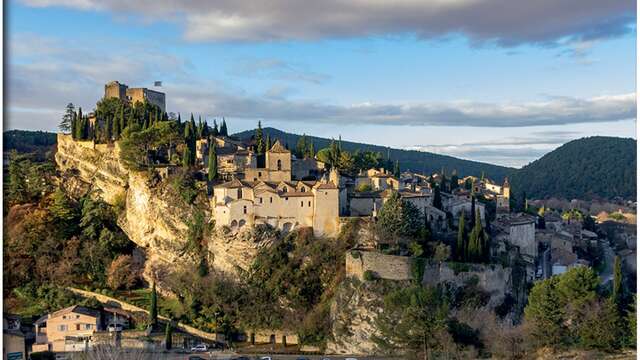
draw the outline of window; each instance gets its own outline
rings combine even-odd
[[[81,324],[76,324],[76,329],[77,331],[81,330]]]
[[[285,197],[285,201],[288,201],[288,197]]]
[[[311,207],[311,201],[308,201],[308,206]]]
[[[237,193],[238,200],[239,199],[243,198],[242,197],[242,188],[238,188]]]
[[[244,206],[243,209],[243,213],[246,214],[247,214],[247,206]]]
[[[279,158],[277,161],[277,170],[282,170],[282,162]]]
[[[283,186],[282,191],[283,192],[285,192],[285,194],[288,190],[286,186]]]
[[[262,204],[263,203],[263,199],[261,196],[259,199],[259,203]]]
[[[301,192],[305,192],[306,191],[305,187],[302,187],[301,190]]]
[[[270,203],[273,203],[273,199],[274,198],[270,197]]]
[[[303,207],[304,202],[302,200],[301,203],[301,207]]]
[[[262,177],[262,173],[260,172],[258,172],[258,177]]]
[[[68,328],[67,325],[58,325],[58,330],[63,332],[68,330],[66,329]]]
[[[92,328],[92,324],[85,324],[85,330],[91,330]]]

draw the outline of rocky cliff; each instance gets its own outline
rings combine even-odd
[[[145,265],[144,277],[148,280],[159,281],[158,286],[166,275],[185,266],[194,266],[200,258],[184,251],[186,247],[190,223],[193,219],[196,211],[202,211],[205,215],[205,222],[209,221],[210,208],[207,201],[200,201],[197,206],[187,204],[172,192],[168,181],[160,180],[159,176],[145,172],[133,172],[126,169],[120,161],[120,152],[118,144],[109,145],[75,141],[68,135],[58,134],[58,149],[55,157],[61,176],[61,185],[71,196],[80,197],[91,191],[108,203],[122,208],[118,221],[119,225],[132,241],[145,251],[147,259]],[[276,235],[256,229],[246,229],[239,233],[234,233],[220,229],[208,233],[204,242],[208,250],[209,264],[213,269],[235,274],[238,269],[247,269],[261,247],[271,244]]]

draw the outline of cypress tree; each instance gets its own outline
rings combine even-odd
[[[201,117],[201,115],[199,115],[199,118],[197,126],[197,137],[198,139],[202,139],[203,137],[203,123]]]
[[[465,237],[466,233],[465,224],[464,212],[463,210],[459,218],[458,231],[456,250],[456,254],[459,261],[466,261],[466,241]]]
[[[201,137],[203,139],[207,139],[209,136],[209,128],[206,118],[203,123],[203,127]]]
[[[394,166],[394,176],[397,178],[401,177],[400,176],[400,169],[399,162],[397,159]]]
[[[623,290],[622,285],[622,273],[621,262],[619,256],[615,256],[613,270],[613,276],[614,274],[612,289],[611,297],[614,302],[620,310],[622,303]]]
[[[475,197],[472,193],[471,198],[471,206],[472,222],[473,220],[472,225],[475,226],[476,219],[475,218],[476,208],[475,201]]]
[[[440,188],[437,184],[434,189],[433,206],[440,210],[442,210],[442,201],[440,192]]]
[[[220,135],[223,136],[228,136],[228,131],[226,121],[224,117],[223,120],[222,124],[220,128]]]
[[[181,117],[180,113],[178,113],[178,117],[177,122],[179,126],[181,123]]]
[[[260,122],[259,120],[257,130],[256,128],[255,132],[256,150],[258,155],[264,154],[266,150],[265,149],[265,145],[263,135],[263,131],[261,125],[261,120]]]
[[[213,181],[213,180],[217,179],[218,175],[217,162],[217,155],[216,151],[215,140],[211,141],[211,145],[209,146],[208,167],[208,177],[209,181]]]
[[[270,150],[272,146],[271,139],[269,134],[267,134],[266,139],[265,145],[266,151]]]
[[[165,332],[165,349],[167,350],[171,350],[172,348],[172,334],[173,330],[172,328],[171,321],[169,321],[166,323]]]
[[[156,285],[154,281],[152,288],[151,296],[150,300],[149,321],[151,325],[155,328],[157,327],[158,314],[157,303],[157,294]]]
[[[216,137],[220,134],[219,133],[217,122],[215,118],[213,124],[213,125],[211,133],[212,136]]]

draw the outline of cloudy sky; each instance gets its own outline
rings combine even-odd
[[[133,86],[152,86],[154,80],[162,80],[169,111],[199,114],[211,120],[225,116],[232,132],[255,128],[257,121],[282,130],[411,149],[417,149],[510,166],[520,167],[569,140],[592,135],[635,137],[635,12],[634,0],[402,0],[252,1],[224,0],[9,0],[5,15],[8,49],[5,128],[55,130],[65,105],[70,101],[88,111],[103,94],[103,84],[115,79]]]

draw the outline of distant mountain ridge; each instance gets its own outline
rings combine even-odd
[[[541,199],[555,197],[571,199],[575,198],[587,200],[595,198],[604,198],[609,199],[617,196],[627,199],[634,199],[636,195],[637,180],[636,175],[636,166],[637,162],[636,153],[637,141],[630,138],[625,138],[594,136],[571,141],[546,154],[541,158],[510,174],[511,187],[518,193],[525,191],[528,198]]]
[[[594,198],[610,199],[618,196],[627,199],[636,198],[636,151],[637,143],[635,139],[625,138],[595,136],[570,141],[522,168],[517,169],[414,150],[393,149],[382,146],[342,141],[343,148],[351,152],[357,149],[381,152],[385,157],[388,149],[392,160],[399,160],[402,169],[425,173],[431,173],[444,169],[449,173],[455,169],[461,176],[472,175],[478,176],[484,172],[486,176],[499,182],[507,175],[511,181],[513,196],[519,196],[524,189],[529,199],[541,199],[553,197],[570,199],[574,198],[588,200]],[[49,149],[55,142],[55,133],[36,131],[11,130],[3,132],[5,153],[13,149],[23,152],[28,152],[40,149]],[[300,135],[285,132],[272,128],[264,128],[264,133],[274,139],[278,139],[294,148]],[[331,139],[307,136],[314,144],[316,150],[329,146]],[[233,135],[241,139],[250,139],[254,134],[254,130],[247,130]]]
[[[500,181],[516,169],[492,164],[460,159],[455,157],[413,150],[396,149],[383,146],[353,142],[342,140],[342,148],[351,152],[357,149],[379,152],[386,156],[388,150],[392,160],[398,160],[402,171],[407,170],[416,172],[429,174],[438,171],[445,170],[449,175],[455,169],[459,175],[470,175],[479,176],[483,173],[490,178]],[[269,135],[273,139],[277,139],[286,144],[291,148],[295,147],[301,135],[284,132],[274,128],[267,127],[262,129],[265,135]],[[324,138],[306,135],[307,139],[313,142],[316,151],[330,145],[331,139]],[[232,135],[244,140],[249,139],[255,134],[255,130],[246,130]]]

